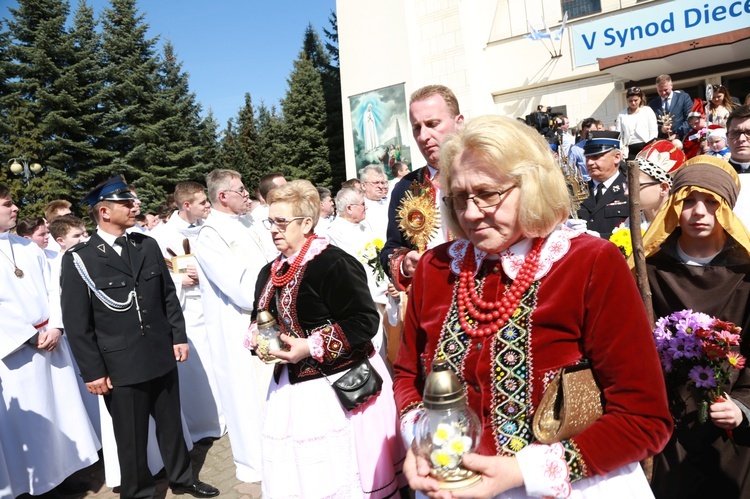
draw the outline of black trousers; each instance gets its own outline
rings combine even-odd
[[[193,483],[191,462],[182,431],[178,374],[176,366],[172,371],[158,378],[134,385],[115,387],[104,399],[112,419],[115,439],[117,444],[121,475],[120,498],[125,499],[151,499],[155,491],[155,481],[148,467],[147,458],[147,451],[149,416],[154,416],[157,441],[170,485],[189,485]]]

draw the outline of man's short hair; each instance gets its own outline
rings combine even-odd
[[[208,191],[208,196],[211,202],[215,205],[218,201],[218,195],[220,191],[229,189],[230,185],[232,179],[237,178],[241,179],[241,175],[237,172],[233,170],[223,169],[216,169],[206,174],[206,183]]]
[[[729,114],[726,121],[726,129],[729,130],[731,123],[735,120],[742,120],[750,118],[750,106],[746,105],[742,105],[734,108]]]
[[[327,188],[322,186],[316,186],[321,201],[326,197],[331,197],[331,193],[330,189]]]
[[[205,187],[199,183],[191,181],[186,181],[176,184],[174,194],[174,202],[179,210],[180,210],[185,202],[191,203],[196,194],[205,192]]]
[[[9,194],[10,192],[9,187],[3,184],[0,184],[0,198],[10,198]]]
[[[671,76],[666,74],[662,74],[657,77],[655,81],[656,85],[663,83],[671,82],[672,81]]]
[[[275,179],[284,177],[281,172],[274,172],[266,175],[260,178],[259,184],[258,191],[263,200],[267,200],[267,196],[269,192],[277,186],[274,182]]]
[[[370,173],[373,173],[379,175],[385,176],[385,172],[382,166],[374,164],[370,164],[363,167],[360,171],[359,178],[360,182],[367,182],[368,177]]]
[[[335,204],[338,215],[345,214],[347,206],[357,203],[360,199],[363,199],[363,195],[361,191],[355,188],[345,187],[338,191],[335,201]]]
[[[447,87],[443,85],[428,85],[418,89],[411,94],[409,105],[424,100],[433,96],[434,95],[440,95],[443,99],[448,109],[452,116],[456,116],[460,114],[459,103],[454,93]]]
[[[341,183],[341,189],[346,188],[357,189],[361,187],[361,181],[357,178],[351,178]]]
[[[49,230],[51,235],[55,239],[66,236],[65,235],[73,229],[81,228],[81,227],[85,228],[85,224],[83,220],[72,214],[66,214],[68,215],[63,215],[52,220],[49,224]]]
[[[407,163],[402,161],[398,161],[393,163],[390,168],[391,169],[391,173],[394,178],[397,177],[399,172],[403,169],[408,169],[409,168]]]
[[[57,212],[63,210],[70,210],[72,206],[70,202],[66,200],[58,199],[50,202],[45,206],[44,213],[45,218],[49,222],[53,220],[56,216]]]

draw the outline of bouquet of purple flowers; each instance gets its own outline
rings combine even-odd
[[[688,310],[683,310],[659,319],[653,332],[667,383],[686,384],[699,392],[700,403],[699,420],[704,424],[708,418],[708,407],[711,402],[722,400],[725,384],[729,381],[731,369],[744,369],[746,358],[736,351],[740,341],[740,328],[729,322],[725,322],[705,314]]]

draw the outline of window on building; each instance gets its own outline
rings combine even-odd
[[[601,0],[561,0],[562,12],[568,12],[568,17],[572,19],[601,12]]]

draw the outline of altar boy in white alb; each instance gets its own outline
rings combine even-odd
[[[178,208],[163,225],[150,233],[157,241],[166,260],[171,262],[171,273],[185,319],[188,339],[191,354],[188,362],[178,364],[180,380],[180,396],[183,415],[193,443],[208,437],[217,438],[224,434],[225,428],[211,356],[208,333],[205,324],[194,245],[197,234],[210,212],[211,206],[205,193],[205,186],[195,182],[182,182],[175,185],[174,200]]]
[[[248,192],[243,184],[240,174],[231,170],[215,170],[207,175],[208,196],[212,204],[211,212],[200,230],[194,246],[199,268],[199,280],[212,359],[221,404],[227,427],[238,479],[245,482],[261,481],[261,427],[262,407],[273,370],[243,347],[245,334],[250,324],[250,314],[253,308],[256,281],[259,271],[267,262],[264,245],[257,228],[264,230],[259,223],[252,223],[246,215],[250,205]]]
[[[0,497],[16,497],[25,493],[40,495],[56,487],[69,475],[96,462],[99,444],[81,399],[69,350],[58,347],[61,333],[60,329],[48,327],[50,313],[48,292],[49,264],[41,250],[33,241],[8,233],[15,226],[18,209],[10,198],[8,188],[0,184],[0,312],[0,417]]]

